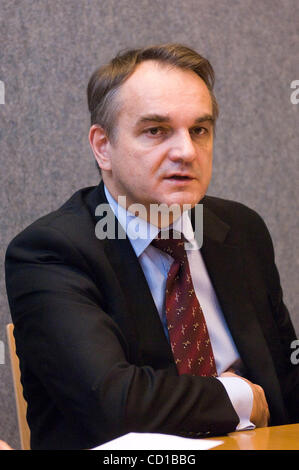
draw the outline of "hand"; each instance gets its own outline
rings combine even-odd
[[[260,386],[251,382],[243,377],[236,374],[230,370],[228,370],[220,375],[220,377],[236,377],[245,381],[249,384],[253,393],[253,404],[251,413],[250,420],[256,427],[265,427],[269,424],[270,415],[268,406],[264,392],[263,388]]]
[[[0,450],[13,450],[7,443],[1,440],[0,441]]]

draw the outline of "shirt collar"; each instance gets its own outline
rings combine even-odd
[[[136,216],[122,206],[113,198],[105,185],[104,184],[104,189],[106,197],[113,211],[115,216],[122,227],[125,231],[138,258],[141,255],[151,243],[153,239],[157,236],[160,230],[157,226],[149,223],[144,219],[138,216]],[[192,226],[188,211],[184,211],[181,217],[178,218],[170,227],[183,234],[186,240],[192,244],[196,244],[196,243]]]

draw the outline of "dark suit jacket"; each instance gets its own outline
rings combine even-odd
[[[6,277],[8,297],[12,316],[25,396],[28,402],[28,415],[33,449],[56,449],[89,448],[128,432],[155,432],[176,434],[191,437],[222,434],[235,429],[238,419],[222,384],[217,379],[177,375],[170,348],[144,275],[128,239],[100,240],[95,237],[95,207],[106,201],[101,183],[98,187],[80,190],[58,210],[38,220],[16,237],[8,247],[6,259]],[[255,212],[238,203],[205,196],[204,201],[204,238],[202,254],[234,340],[247,370],[247,378],[263,387],[269,404],[272,425],[299,421],[299,381],[298,366],[292,365],[290,345],[295,335],[288,313],[284,305],[270,237],[262,220]]]

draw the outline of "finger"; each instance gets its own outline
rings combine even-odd
[[[221,377],[240,377],[238,376],[234,373],[231,371],[227,371],[223,372],[220,376]]]
[[[5,442],[1,440],[0,441],[0,450],[12,450],[12,448]]]

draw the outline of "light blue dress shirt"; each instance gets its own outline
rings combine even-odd
[[[218,376],[229,368],[240,369],[242,364],[237,350],[226,323],[200,251],[197,247],[191,222],[187,211],[185,211],[180,218],[175,221],[172,226],[175,230],[182,232],[186,240],[192,245],[192,249],[186,250],[195,292],[204,313],[214,355]],[[157,226],[150,224],[141,217],[137,217],[115,201],[105,186],[105,193],[108,201],[117,219],[127,234],[142,268],[164,328],[165,334],[168,338],[167,322],[165,312],[165,289],[168,272],[173,261],[171,256],[154,247],[151,243],[160,230]],[[253,398],[251,387],[243,380],[235,377],[216,377],[223,383],[240,420],[236,430],[252,429],[254,426],[249,419],[251,413]]]

